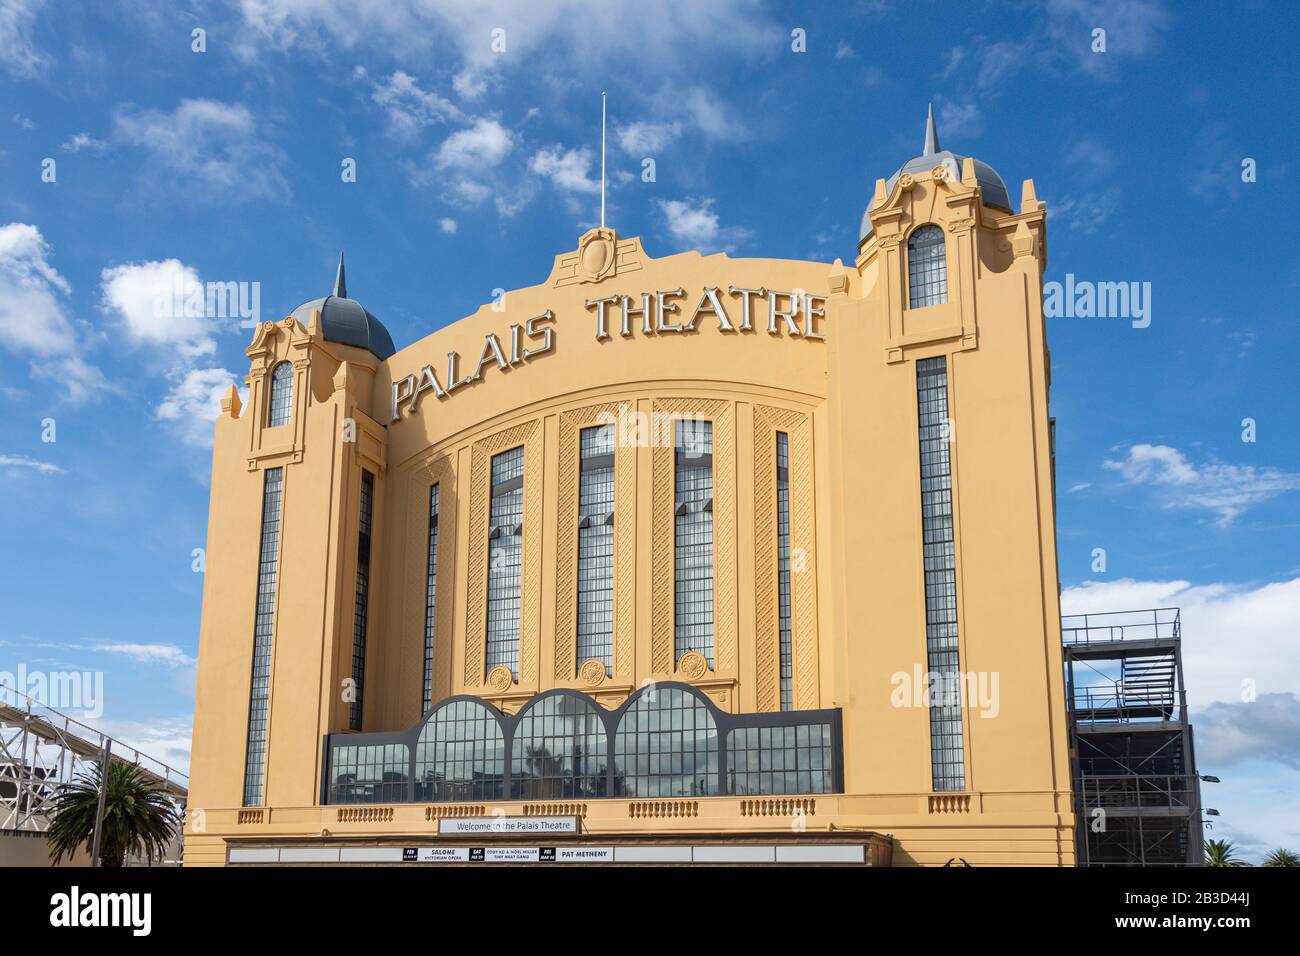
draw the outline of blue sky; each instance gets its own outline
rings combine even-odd
[[[1294,384],[1300,266],[1287,230],[1296,220],[1296,7],[1285,3],[1203,4],[1084,2],[939,4],[862,2],[808,10],[746,0],[641,5],[397,0],[341,5],[295,0],[163,4],[0,1],[0,475],[1,669],[92,669],[106,673],[103,725],[168,761],[186,762],[202,581],[190,555],[204,544],[213,396],[245,373],[248,332],[233,321],[155,317],[149,291],[160,277],[259,283],[263,318],[327,292],[339,250],[347,250],[350,292],[385,321],[399,347],[473,310],[500,289],[536,284],[598,215],[599,91],[609,90],[609,223],[657,256],[692,248],[758,256],[851,260],[872,185],[919,151],[926,103],[934,101],[943,146],[993,164],[1016,199],[1026,177],[1049,206],[1049,279],[1151,282],[1151,325],[1140,330],[1124,319],[1050,319],[1058,433],[1059,541],[1065,610],[1181,604],[1200,764],[1223,779],[1205,798],[1222,812],[1213,835],[1235,837],[1251,857],[1276,844],[1300,849],[1300,420]],[[1105,53],[1090,50],[1095,27],[1106,29]],[[341,163],[356,160],[356,182],[342,182]],[[1093,572],[1094,548],[1106,549],[1106,572]],[[1242,441],[1244,418],[1255,420],[1255,442]],[[805,31],[806,53],[792,50],[794,29]],[[1243,160],[1254,159],[1255,182],[1242,182]],[[641,179],[645,157],[654,159],[655,181]]]

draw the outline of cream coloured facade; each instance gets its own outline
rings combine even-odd
[[[548,276],[394,352],[380,323],[348,297],[341,266],[336,293],[259,328],[250,347],[246,402],[232,389],[217,420],[185,863],[374,859],[372,848],[465,846],[447,820],[560,818],[576,820],[561,846],[694,847],[695,860],[732,859],[700,848],[776,845],[776,860],[825,859],[858,845],[862,862],[1070,865],[1075,858],[1057,578],[1048,352],[1042,308],[1046,209],[1027,180],[1015,209],[989,166],[940,149],[931,123],[924,152],[874,188],[855,261],[830,263],[687,254],[653,258],[639,239],[596,228],[555,259]],[[958,700],[927,693],[930,674],[966,690]]]

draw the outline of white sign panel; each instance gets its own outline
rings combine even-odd
[[[439,833],[444,834],[535,834],[576,833],[578,829],[576,817],[497,817],[493,818],[439,818]]]
[[[541,849],[536,847],[485,847],[483,859],[487,863],[500,862],[518,863],[523,862],[539,862],[541,854]]]
[[[614,861],[614,849],[611,845],[606,847],[555,847],[555,862],[586,863],[601,863]]]
[[[403,853],[403,859],[407,862],[429,862],[436,863],[459,862],[470,862],[470,847],[421,847],[419,848],[406,848]]]

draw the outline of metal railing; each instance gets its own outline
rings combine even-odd
[[[1195,775],[1089,775],[1085,774],[1078,780],[1081,803],[1085,811],[1098,807],[1110,809],[1162,809],[1170,811],[1189,811],[1195,808],[1197,801],[1197,786]]]
[[[1063,642],[1070,646],[1102,644],[1106,642],[1144,640],[1179,640],[1181,635],[1180,608],[1161,608],[1154,609],[1071,615],[1062,615]]]
[[[1186,700],[1185,691],[1172,689],[1134,688],[1117,683],[1111,686],[1074,687],[1072,699],[1072,711],[1080,721],[1110,721],[1127,722],[1145,720],[1176,720],[1184,711]]]

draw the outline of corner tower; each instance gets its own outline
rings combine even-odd
[[[860,742],[846,753],[846,793],[921,794],[912,822],[869,814],[870,826],[907,831],[903,852],[918,862],[944,862],[935,855],[959,856],[944,827],[972,827],[964,839],[983,860],[1074,862],[1057,575],[1052,430],[1048,407],[1050,367],[1042,308],[1046,213],[1030,180],[1024,181],[1019,211],[1012,211],[1004,181],[990,165],[942,148],[932,110],[927,118],[922,152],[877,182],[862,223],[855,266],[834,279],[827,308],[831,471],[843,477],[831,493],[837,514],[832,602],[836,625],[835,697],[845,705],[845,735]]]

